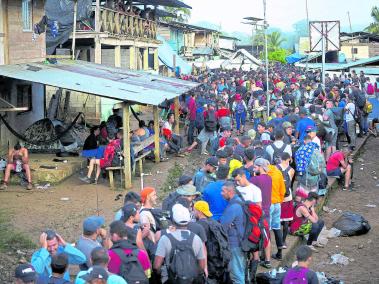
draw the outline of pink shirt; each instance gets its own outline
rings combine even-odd
[[[326,168],[327,172],[333,171],[339,168],[340,166],[340,162],[345,159],[344,155],[342,152],[338,151],[334,153],[330,156],[330,157],[327,162]]]
[[[108,264],[108,268],[109,272],[116,274],[119,274],[120,270],[121,260],[117,254],[113,251],[108,249],[108,253],[110,260]],[[150,262],[148,255],[144,250],[137,250],[139,251],[137,257],[137,258],[146,274],[150,274],[151,265]],[[124,249],[125,254],[129,254],[133,251],[130,249]]]
[[[190,97],[188,101],[188,108],[189,114],[189,118],[191,121],[195,121],[196,119],[196,103],[194,98],[192,97]]]

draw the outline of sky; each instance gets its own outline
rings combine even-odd
[[[220,25],[222,30],[228,32],[238,31],[247,33],[251,33],[251,28],[247,25],[242,24],[242,18],[249,16],[263,18],[263,0],[234,0],[230,1],[222,0],[184,0],[184,2],[192,7],[192,13],[190,23],[195,23],[205,21]],[[341,27],[349,27],[349,22],[347,14],[349,10],[351,21],[353,26],[366,27],[372,20],[370,15],[371,9],[375,5],[379,6],[379,0],[308,0],[309,20],[341,20]],[[267,0],[267,14],[268,24],[272,27],[277,27],[284,31],[288,32],[293,30],[292,25],[296,22],[306,18],[306,0]]]

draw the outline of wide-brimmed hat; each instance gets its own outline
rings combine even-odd
[[[180,195],[187,196],[199,195],[202,194],[198,191],[197,191],[195,186],[190,184],[186,184],[186,185],[181,186],[177,188],[176,192]]]

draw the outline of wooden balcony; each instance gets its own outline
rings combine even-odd
[[[99,9],[94,8],[95,13],[94,26],[89,27],[85,26],[77,30],[78,38],[85,37],[91,37],[90,34],[105,34],[110,36],[131,39],[139,39],[152,40],[156,41],[157,29],[157,22],[150,20],[144,19],[140,17],[102,7],[97,8]]]

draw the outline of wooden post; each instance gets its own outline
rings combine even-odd
[[[159,71],[159,60],[158,53],[158,49],[157,47],[154,51],[154,69],[155,71]]]
[[[96,36],[95,39],[95,63],[100,64],[102,63],[102,46],[100,40],[98,36]]]
[[[154,133],[155,131],[154,137],[155,149],[154,147],[155,161],[156,163],[160,162],[160,149],[159,145],[160,137],[159,119],[159,110],[157,106],[153,106],[153,110],[154,128]]]
[[[174,102],[174,108],[175,124],[175,133],[178,135],[180,135],[179,124],[179,105],[180,107],[179,101],[179,97],[175,97]]]
[[[123,140],[124,168],[125,189],[128,189],[132,187],[132,183],[131,178],[132,180],[131,167],[130,136],[130,114],[129,105],[125,103],[124,105],[123,103]]]
[[[115,67],[119,67],[120,69],[121,65],[121,47],[122,46],[119,45],[115,46],[114,52],[115,54]]]
[[[173,77],[176,77],[176,54],[173,54]]]
[[[135,70],[136,68],[136,50],[135,46],[130,46],[129,51],[130,51],[129,58],[130,62],[129,67],[130,70]]]
[[[8,25],[8,1],[2,0],[4,1],[0,1],[0,21],[2,21],[2,25],[3,29],[2,28],[3,38],[3,48],[4,54],[0,56],[4,56],[3,64],[10,64],[9,51],[9,44]]]
[[[74,14],[73,25],[72,42],[72,60],[75,60],[75,56],[76,34],[77,14],[77,9],[78,1],[76,0],[74,6]]]
[[[148,48],[144,48],[143,53],[143,70],[147,71],[148,69],[149,71],[149,59],[148,61],[149,54],[149,50]]]

